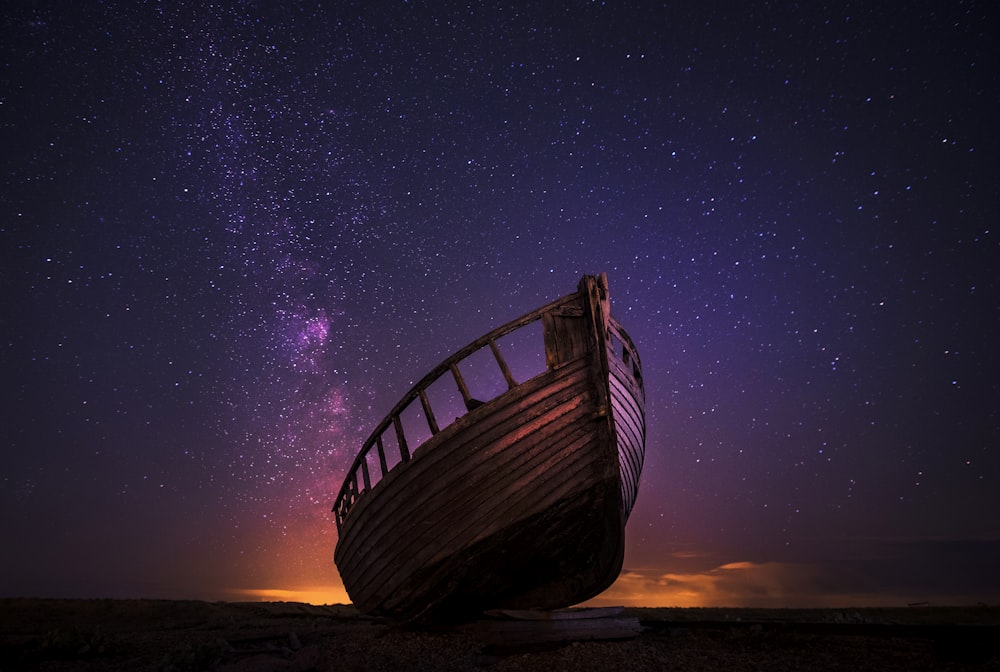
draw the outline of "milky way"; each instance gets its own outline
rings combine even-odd
[[[337,533],[329,510],[342,476],[369,431],[415,381],[450,353],[493,327],[572,290],[583,273],[608,272],[614,312],[640,347],[648,390],[647,464],[629,531],[625,573],[607,600],[672,604],[816,604],[1000,599],[992,568],[1000,559],[997,359],[1000,258],[995,227],[998,142],[990,116],[998,105],[995,15],[982,2],[916,3],[903,12],[839,2],[787,9],[754,2],[738,12],[707,6],[622,8],[595,2],[481,7],[456,3],[181,3],[4,6],[0,119],[5,157],[0,205],[4,286],[2,534],[18,550],[3,559],[2,594],[200,597],[271,596],[345,600],[331,557]]]

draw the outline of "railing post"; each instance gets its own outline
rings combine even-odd
[[[451,363],[449,368],[461,394],[467,410],[471,410],[474,406],[469,390],[458,368],[456,363]]]
[[[393,418],[393,422],[397,437],[401,460],[405,462],[409,460],[410,456],[400,417],[396,414]]]
[[[517,384],[509,368],[502,356],[499,349],[494,340],[490,340],[489,345],[505,379],[509,390],[517,386]]]
[[[440,431],[435,417],[431,408],[429,400],[426,394],[426,389],[422,388],[419,392],[420,401],[430,430],[432,435],[435,435]]]
[[[384,478],[387,474],[388,468],[381,436],[380,434],[377,438],[377,448],[379,457],[381,472],[381,477]]]
[[[363,480],[365,488],[365,491],[369,491],[371,488],[371,484],[369,471],[367,461],[367,453],[365,453],[364,458],[361,463],[362,468]]]

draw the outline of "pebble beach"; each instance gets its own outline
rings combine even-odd
[[[99,670],[218,671],[231,672],[271,671],[488,670],[495,672],[521,671],[696,670],[1000,670],[1000,606],[833,610],[626,608],[575,630],[564,625],[485,616],[474,623],[439,625],[398,624],[362,615],[349,605],[318,606],[298,603],[229,603],[157,600],[70,600],[0,599],[0,668],[4,670],[76,671]]]

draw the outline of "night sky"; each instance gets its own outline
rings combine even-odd
[[[597,604],[821,606],[1000,602],[1000,281],[998,85],[997,18],[991,2],[848,2],[520,3],[366,2],[4,2],[0,46],[0,284],[1,294],[0,596],[348,600],[332,560],[337,533],[330,509],[346,468],[372,428],[410,386],[447,355],[488,330],[573,290],[583,273],[608,273],[613,310],[640,348],[647,387],[648,451],[621,578]]]

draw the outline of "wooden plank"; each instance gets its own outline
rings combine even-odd
[[[401,565],[390,564],[381,576],[390,583],[384,587],[383,594],[390,594],[389,586],[403,584],[401,577],[412,575],[416,568],[430,567],[456,556],[460,557],[463,549],[509,528],[512,520],[525,519],[529,511],[542,511],[563,499],[580,492],[579,477],[589,471],[587,464],[579,461],[568,463],[558,458],[550,458],[538,465],[545,472],[561,471],[564,478],[555,477],[541,481],[539,488],[513,487],[506,490],[502,505],[481,507],[478,519],[470,520],[470,516],[464,515],[462,520],[454,519],[442,529],[455,530],[455,537],[460,538],[474,531],[476,540],[469,544],[463,543],[455,547],[435,550],[423,541],[415,540],[410,549],[410,553],[397,556],[404,561]],[[510,549],[506,548],[507,558],[504,564],[491,566],[489,570],[502,576],[504,570],[516,561],[517,555],[510,555]],[[441,587],[455,578],[444,576],[442,585],[428,585],[422,588],[429,596],[440,592]],[[565,550],[574,560],[589,554],[578,544]],[[564,580],[572,582],[573,576],[564,575]],[[515,511],[522,511],[522,515],[510,515]],[[543,493],[542,498],[538,498],[539,491]],[[574,519],[571,524],[580,524]]]
[[[548,369],[555,369],[586,354],[589,348],[589,343],[582,314],[559,315],[554,311],[543,316],[543,331],[545,342]]]
[[[500,445],[493,461],[480,456],[492,449],[487,445],[462,442],[460,437],[455,440],[468,448],[466,453],[452,455],[466,468],[451,476],[460,483],[468,483],[468,487],[455,493],[427,492],[426,482],[414,480],[412,489],[393,488],[394,498],[387,505],[404,501],[412,513],[405,518],[406,524],[403,529],[395,529],[387,523],[398,518],[398,514],[385,515],[385,506],[372,507],[375,517],[364,520],[364,527],[375,532],[384,540],[371,547],[384,547],[401,555],[406,555],[404,540],[398,535],[419,534],[421,530],[429,530],[430,537],[417,544],[440,543],[439,535],[448,533],[440,530],[452,511],[476,513],[476,516],[490,513],[489,507],[472,512],[474,501],[447,501],[447,497],[477,497],[488,504],[494,500],[509,497],[511,493],[498,495],[492,494],[501,490],[497,482],[497,474],[510,474],[504,481],[516,494],[522,491],[529,494],[536,488],[525,488],[522,474],[512,470],[510,465],[518,458],[518,454],[507,441]],[[550,463],[543,464],[539,469],[550,477],[567,478],[569,473],[560,473],[565,464],[555,468],[564,458],[553,446]],[[375,553],[362,553],[366,561],[359,565],[363,571],[380,571],[373,566]],[[551,424],[551,435],[558,436],[565,431],[561,424]],[[456,529],[456,533],[466,533],[458,524],[452,521],[446,524]],[[494,510],[493,518],[510,522]],[[421,520],[435,520],[431,525],[421,524]],[[341,573],[351,573],[345,566]],[[476,522],[477,527],[486,523]],[[546,437],[538,437],[544,443]],[[434,473],[432,467],[427,473]],[[442,506],[439,500],[446,501]]]
[[[508,401],[507,409],[493,413],[475,423],[459,428],[460,431],[443,431],[435,445],[424,444],[418,452],[419,468],[392,472],[386,482],[379,484],[381,489],[369,494],[365,501],[359,502],[358,517],[369,521],[364,524],[377,526],[354,534],[353,522],[349,521],[342,531],[337,552],[346,555],[354,551],[354,542],[367,537],[367,543],[391,533],[389,529],[381,529],[378,525],[391,525],[391,521],[406,515],[408,509],[422,506],[425,499],[435,494],[435,484],[443,473],[449,473],[450,478],[463,478],[464,470],[470,469],[481,460],[494,459],[494,455],[505,449],[506,444],[497,442],[526,421],[519,405],[526,404],[541,420],[536,420],[536,431],[542,427],[542,422],[555,422],[563,411],[558,411],[561,405],[581,398],[583,382],[582,378],[560,379],[556,388],[544,385],[525,398],[518,395]],[[401,492],[414,492],[411,499],[392,497],[387,501],[381,491],[387,488]],[[369,506],[378,508],[379,514],[374,520],[364,514]],[[455,447],[441,450],[440,441],[452,442]]]
[[[467,499],[457,516],[450,519],[447,525],[429,526],[421,524],[447,508],[448,503],[439,506],[436,501],[421,511],[427,515],[421,516],[394,540],[394,545],[382,545],[383,552],[374,552],[368,556],[369,564],[359,567],[369,578],[358,586],[362,600],[366,596],[378,604],[398,586],[403,584],[414,571],[459,551],[468,544],[464,542],[455,547],[451,544],[457,539],[464,539],[472,530],[480,538],[494,531],[499,515],[509,513],[512,508],[529,509],[536,507],[537,495],[527,488],[502,488],[496,492],[506,492],[502,504],[497,504],[493,496],[482,487],[457,493],[453,496]],[[531,471],[538,465],[559,466],[568,475],[575,472],[557,458],[526,464],[521,468],[525,474]]]
[[[407,504],[396,497],[385,503],[379,491],[388,488],[406,490],[412,481],[427,478],[424,471],[440,474],[455,468],[456,463],[461,464],[489,457],[501,448],[499,444],[494,445],[498,437],[508,434],[525,423],[524,408],[537,415],[550,412],[568,400],[580,398],[585,392],[585,380],[582,360],[572,369],[568,369],[558,376],[540,377],[523,386],[516,392],[493,401],[489,411],[471,419],[463,418],[420,447],[417,452],[422,468],[393,471],[386,480],[378,485],[378,489],[358,504],[358,517],[363,516],[367,506],[377,506],[383,516],[390,520],[394,517],[404,515],[404,507],[419,505],[419,499]],[[350,520],[338,541],[338,552],[347,553],[354,537]],[[445,441],[473,447],[473,455],[436,448]],[[413,488],[427,496],[434,492],[423,482]],[[369,530],[365,536],[378,535],[379,530]]]
[[[526,496],[538,497],[533,488],[520,485],[531,469],[548,471],[550,477],[566,478],[568,474],[560,472],[566,465],[554,468],[566,459],[555,446],[544,452],[528,446],[535,459],[547,457],[551,462],[538,467],[527,460],[520,469],[511,466],[522,458],[506,432],[498,436],[507,440],[494,445],[465,441],[463,437],[456,437],[455,444],[461,452],[451,455],[462,469],[450,475],[462,487],[452,490],[437,490],[423,479],[412,479],[410,488],[393,488],[393,501],[387,506],[373,507],[372,516],[361,522],[375,537],[364,540],[371,549],[383,547],[396,556],[407,557],[406,536],[428,531],[430,536],[416,544],[431,547],[447,546],[446,541],[469,531],[455,522],[443,523],[450,516],[475,515],[474,528],[487,524],[478,519],[485,515],[509,523],[511,518],[499,516],[503,509],[495,502],[510,498],[501,492],[506,488],[524,492]],[[355,553],[358,565],[362,570],[378,573],[374,550],[364,553]],[[566,434],[564,423],[551,422],[548,430],[535,436],[538,443],[545,444],[548,436],[557,437]],[[396,509],[403,502],[412,513],[406,516],[406,526],[396,529],[389,522],[399,518],[400,514],[386,509]],[[421,471],[438,481],[436,467],[417,460],[410,466],[420,466]],[[350,573],[354,564],[342,567],[342,573]],[[433,525],[422,525],[420,520],[436,520]],[[586,429],[577,429],[583,435],[587,435]],[[558,406],[553,417],[558,418]],[[351,544],[352,551],[360,550]]]
[[[492,530],[490,523],[501,526],[508,525],[513,518],[489,506],[479,512],[479,519],[471,525],[461,525],[455,520],[447,520],[448,515],[455,511],[469,511],[468,505],[448,501],[439,507],[413,501],[413,497],[396,487],[394,491],[396,501],[406,502],[413,511],[438,513],[445,518],[438,518],[432,526],[422,526],[411,516],[405,526],[407,530],[417,530],[432,531],[432,536],[440,535],[442,531],[452,531],[454,536],[468,533],[473,529],[481,535]],[[377,558],[373,548],[364,554],[366,571],[397,583],[400,578],[412,573],[422,560],[421,549],[433,550],[440,539],[417,539],[410,542],[403,538],[395,537],[389,541],[389,547],[396,550],[396,557],[401,561],[409,563],[410,570],[387,558]],[[497,473],[510,474],[509,478],[523,480],[522,474],[490,465],[484,472],[481,484],[474,482],[470,492],[490,500],[490,492],[502,492],[503,488],[497,482]],[[550,465],[544,467],[542,473],[566,476],[571,476],[563,457],[556,454]],[[514,488],[514,493],[524,493],[524,501],[532,501],[534,486]],[[503,495],[504,503],[510,506],[518,504],[521,499]],[[566,423],[553,424],[553,434],[564,433]],[[376,593],[389,591],[390,586],[384,585],[379,592],[376,579],[375,584],[368,584]],[[377,529],[382,526],[372,519],[364,523],[370,529]],[[453,473],[451,477],[461,482],[469,482],[469,477]],[[359,604],[363,604],[364,594],[355,596],[356,590],[351,595]],[[571,481],[567,487],[567,492],[579,487],[579,483]],[[570,399],[579,399],[579,391],[570,389]],[[452,553],[459,549],[447,549],[437,551],[437,555]],[[546,484],[543,489],[558,494],[562,489],[554,490]],[[500,437],[509,436],[509,431],[501,432]],[[577,425],[580,421],[572,420],[569,425]],[[514,455],[513,451],[506,449],[506,455]],[[462,495],[458,493],[450,493],[451,498]],[[392,530],[386,524],[387,532]],[[515,417],[516,422],[524,421]],[[435,472],[434,479],[440,478]]]

